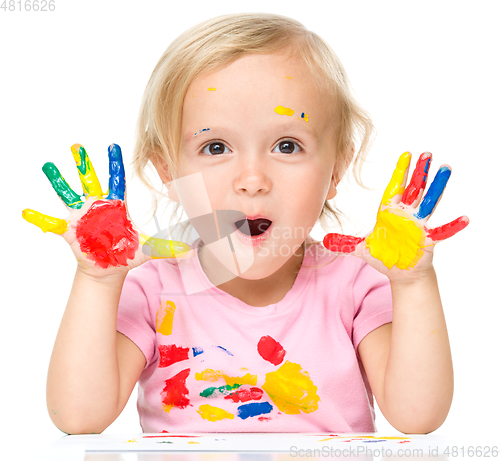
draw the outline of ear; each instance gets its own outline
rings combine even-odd
[[[329,200],[335,197],[337,193],[337,187],[346,172],[348,167],[353,159],[355,150],[353,145],[347,151],[346,158],[340,160],[335,161],[329,189],[327,194],[326,199]]]
[[[176,202],[180,202],[175,186],[175,182],[171,178],[166,162],[158,155],[153,155],[150,160],[157,172],[163,184],[167,187],[168,195],[170,199]]]

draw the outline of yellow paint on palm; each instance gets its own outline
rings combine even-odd
[[[396,210],[392,211],[387,209],[378,212],[377,221],[374,230],[366,239],[366,245],[372,256],[381,261],[389,270],[394,266],[400,269],[409,269],[415,266],[424,253],[423,249],[425,241],[425,233],[422,228],[414,221],[403,214],[398,215]]]
[[[257,381],[257,375],[251,375],[250,373],[246,373],[245,375],[240,377],[236,376],[229,376],[225,373],[223,371],[210,369],[206,369],[202,371],[195,374],[195,379],[204,381],[215,382],[220,379],[224,379],[227,385],[232,386],[236,384],[244,385],[245,384],[256,385]]]
[[[61,235],[65,233],[68,229],[68,224],[66,220],[61,219],[53,217],[43,214],[31,209],[25,209],[22,213],[23,218],[28,222],[33,224],[40,228],[44,232],[50,232]]]
[[[291,109],[280,105],[281,106],[277,106],[274,110],[277,114],[282,115],[292,116],[293,115],[295,111]]]
[[[156,319],[156,331],[166,336],[172,333],[174,315],[176,308],[175,303],[171,301],[161,301],[161,305],[157,312]]]
[[[213,422],[218,421],[224,419],[235,419],[233,414],[222,409],[208,404],[203,404],[205,405],[201,405],[197,411],[203,419],[208,420]]]
[[[278,370],[266,374],[266,379],[262,389],[265,390],[279,410],[287,414],[299,414],[301,411],[305,413],[310,413],[317,410],[320,399],[317,393],[317,388],[312,381],[308,372],[303,370],[299,364],[286,361]]]
[[[182,242],[178,241],[174,241],[152,237],[150,237],[145,234],[140,234],[140,241],[141,245],[149,247],[151,250],[150,255],[152,259],[171,258],[179,256],[186,253],[190,251],[190,246]]]
[[[104,195],[100,184],[91,162],[84,148],[79,144],[74,144],[71,149],[77,167],[84,192],[87,195],[102,198]]]
[[[384,192],[381,203],[384,205],[389,205],[392,199],[397,195],[402,195],[404,191],[404,180],[406,172],[411,160],[411,155],[409,152],[405,152],[399,158],[391,179],[389,183]]]

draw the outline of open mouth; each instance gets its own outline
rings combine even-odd
[[[272,225],[272,221],[268,219],[261,218],[253,220],[246,218],[248,219],[243,219],[235,222],[236,227],[243,233],[252,237],[261,235]],[[244,226],[244,222],[248,222],[248,226]]]

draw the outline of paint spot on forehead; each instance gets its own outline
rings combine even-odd
[[[202,129],[195,133],[194,137],[195,137],[199,134],[203,132],[210,131],[210,128],[205,128],[203,129]]]
[[[281,106],[277,106],[274,110],[277,114],[282,115],[292,116],[293,115],[295,111],[291,109],[280,105]]]
[[[209,90],[207,91],[216,91],[216,88],[212,87],[207,89]]]
[[[288,79],[292,79],[292,77],[291,76],[287,76],[284,78]]]

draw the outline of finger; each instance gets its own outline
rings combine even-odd
[[[432,154],[428,152],[421,154],[418,161],[409,184],[406,188],[402,197],[401,202],[406,205],[410,205],[414,204],[426,186],[426,182],[431,161],[432,161]]]
[[[324,237],[323,242],[324,247],[331,251],[336,252],[348,254],[354,252],[358,244],[364,240],[364,238],[334,233],[329,233]]]
[[[143,247],[141,251],[154,259],[163,258],[172,258],[180,256],[187,253],[191,250],[190,246],[182,242],[150,237],[141,233],[140,236],[140,242]]]
[[[403,194],[407,176],[408,168],[410,163],[411,157],[411,152],[405,152],[399,158],[391,179],[389,183],[384,192],[381,203],[384,205],[389,205],[393,198]]]
[[[79,144],[74,144],[71,149],[77,167],[84,192],[84,194],[101,198],[103,194],[99,181],[88,156],[84,148]]]
[[[52,187],[67,206],[74,209],[78,209],[82,207],[84,203],[79,195],[71,189],[71,188],[62,176],[59,171],[57,167],[52,162],[48,162],[43,165],[42,170],[51,183]]]
[[[435,242],[442,241],[454,235],[458,232],[465,228],[469,223],[469,218],[466,216],[462,216],[449,223],[439,227],[429,230],[427,234],[428,237]]]
[[[113,144],[108,147],[109,167],[109,185],[108,187],[109,193],[106,198],[109,199],[115,199],[124,200],[125,190],[125,171],[123,163],[121,148],[117,144]]]
[[[65,233],[68,229],[68,224],[66,220],[61,219],[42,214],[34,210],[30,209],[25,209],[22,213],[23,218],[28,222],[33,224],[40,228],[44,232],[50,232],[61,235]]]
[[[425,196],[420,205],[418,212],[414,216],[419,219],[423,219],[428,217],[431,215],[443,193],[451,174],[451,168],[446,165],[442,165],[436,174]]]

